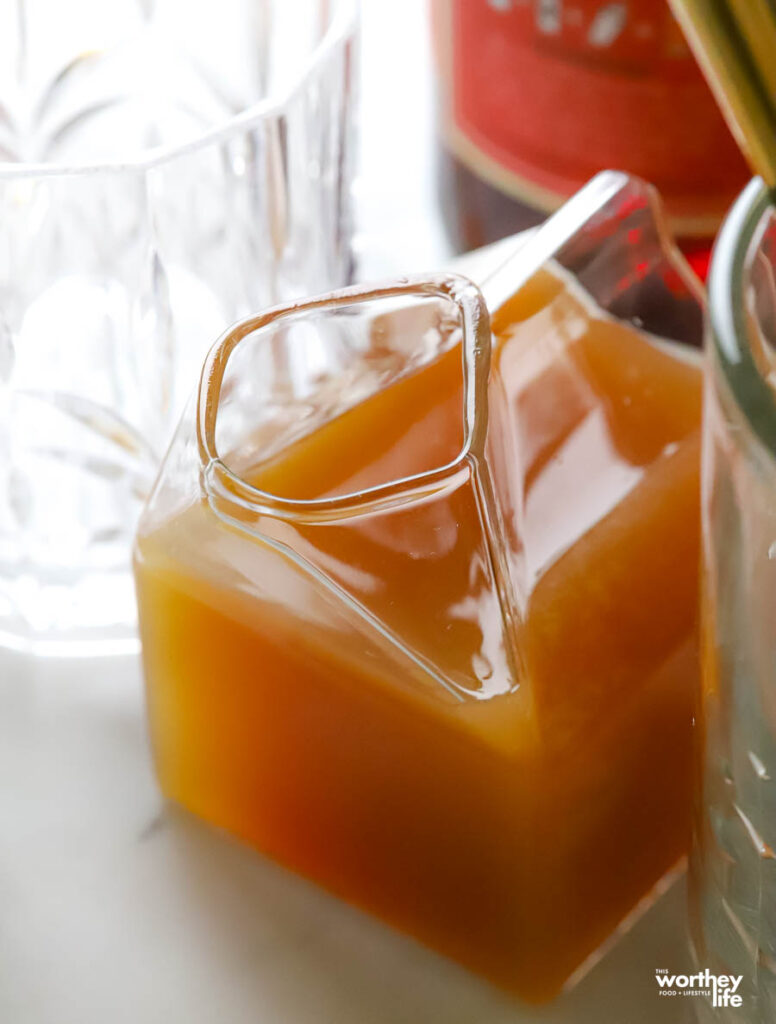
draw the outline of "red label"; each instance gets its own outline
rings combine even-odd
[[[631,171],[656,185],[686,234],[711,231],[749,176],[743,160],[664,0],[436,0],[435,10],[446,95],[447,128],[452,149],[481,176],[539,208],[552,209],[603,168]]]

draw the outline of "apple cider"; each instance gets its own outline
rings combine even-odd
[[[697,639],[700,371],[677,352],[600,311],[563,272],[548,265],[494,314],[487,451],[497,482],[515,615],[505,618],[482,537],[482,514],[461,472],[409,511],[388,507],[360,517],[357,506],[318,522],[260,513],[250,521],[223,524],[200,491],[160,522],[142,523],[134,556],[150,724],[158,776],[168,797],[344,898],[529,1001],[551,998],[683,855],[688,837],[691,721],[697,677]],[[293,504],[367,493],[376,484],[452,464],[462,448],[460,346],[454,347],[263,458],[241,473],[256,488]]]

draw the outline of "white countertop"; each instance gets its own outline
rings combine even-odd
[[[135,658],[53,661],[0,660],[0,1021],[9,1024],[332,1024],[521,1024],[526,1021],[585,1024],[672,1024],[685,1019],[691,1000],[658,996],[654,968],[682,969],[687,963],[683,929],[683,886],[678,883],[571,993],[542,1011],[522,1007],[486,984],[162,801],[152,776],[145,732],[139,670]]]

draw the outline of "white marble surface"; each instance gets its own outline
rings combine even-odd
[[[0,660],[0,1020],[7,1024],[323,1024],[522,1024],[526,1022],[593,1024],[677,1024],[689,1000],[659,998],[653,976],[656,966],[679,970],[685,963],[681,883],[659,902],[573,992],[542,1011],[523,1008],[484,983],[163,802],[152,777],[144,725],[139,669],[133,658],[34,662],[17,658]]]

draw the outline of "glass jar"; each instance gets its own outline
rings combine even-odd
[[[725,223],[714,251],[709,281],[709,362],[705,408],[703,494],[703,699],[698,718],[699,779],[690,880],[692,946],[699,969],[741,977],[742,1006],[712,1005],[712,997],[697,1002],[700,1019],[723,1022],[776,1022],[776,712],[776,354],[776,212],[762,182],[754,180],[742,194]]]

